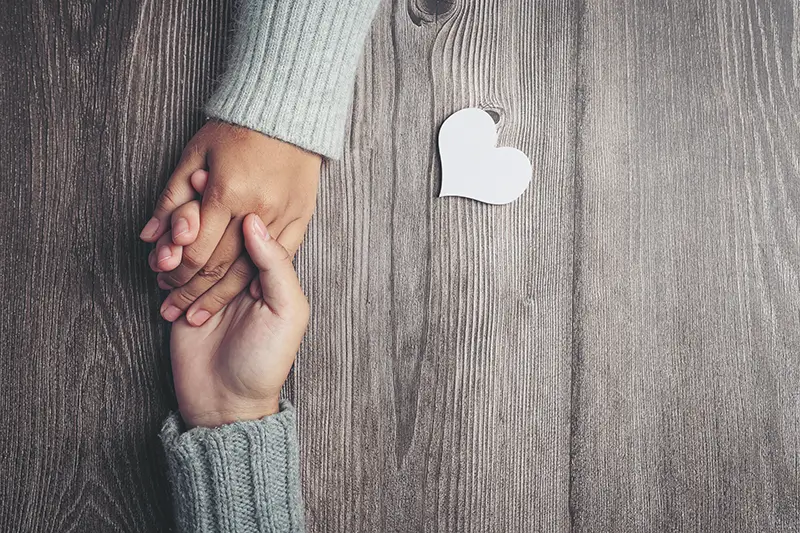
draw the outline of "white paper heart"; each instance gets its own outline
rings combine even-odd
[[[532,179],[532,166],[528,157],[522,151],[508,147],[496,147],[497,139],[496,125],[489,114],[479,108],[467,108],[453,114],[444,121],[439,133],[439,145],[442,167],[442,185],[439,197],[458,196],[470,198],[490,204],[508,204],[523,194]]]

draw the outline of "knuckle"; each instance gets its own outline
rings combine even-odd
[[[197,298],[199,296],[192,287],[186,286],[174,291],[171,295],[171,299],[176,306],[182,309],[189,307]]]
[[[195,250],[189,249],[185,249],[183,255],[182,264],[189,269],[193,271],[201,270],[205,266],[206,262],[206,258],[199,252]]]
[[[171,272],[164,272],[160,274],[162,277],[163,282],[169,285],[174,288],[180,286],[181,284],[176,282],[178,281],[175,275],[175,271]]]
[[[181,288],[185,285],[188,280],[178,272],[174,271],[164,273],[163,281],[171,286],[175,289]]]
[[[226,292],[214,291],[210,291],[204,296],[204,300],[208,299],[209,307],[216,309],[220,309],[226,306],[233,298],[237,294],[229,294]]]
[[[182,149],[180,157],[180,163],[186,163],[199,156],[202,154],[201,145],[197,142],[190,142]]]
[[[292,256],[286,248],[282,245],[276,241],[274,241],[277,248],[276,253],[276,257],[279,261],[291,263],[292,261]]]
[[[216,179],[213,189],[208,193],[208,201],[221,205],[237,205],[242,202],[243,196],[240,190],[235,184],[238,180],[226,179]]]
[[[228,266],[224,264],[209,266],[202,266],[198,271],[196,275],[201,278],[208,281],[212,282],[216,282],[220,280],[224,276],[228,269]]]
[[[249,283],[250,279],[254,276],[255,272],[255,267],[249,263],[245,262],[237,261],[231,266],[230,271],[230,275],[239,280],[245,281]],[[243,284],[240,288],[244,288]]]
[[[285,249],[287,253],[287,259],[290,263],[293,257],[297,252],[304,238],[305,233],[299,233],[297,234],[291,234],[285,237]]]
[[[198,209],[198,205],[197,201],[192,201],[179,206],[175,210],[173,214],[173,218],[183,217],[187,217],[189,215],[193,215]]]
[[[162,193],[159,198],[158,205],[159,208],[165,210],[172,210],[177,207],[177,203],[176,194],[171,187],[167,187]]]

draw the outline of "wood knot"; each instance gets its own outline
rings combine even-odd
[[[456,0],[408,0],[407,7],[409,16],[414,24],[420,26],[433,23],[437,23],[439,19],[449,13],[456,4]]]
[[[483,105],[479,106],[488,114],[490,115],[495,124],[499,124],[501,120],[504,113],[502,108]]]

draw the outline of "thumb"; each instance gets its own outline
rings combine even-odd
[[[190,182],[193,188],[198,194],[203,195],[205,192],[208,182],[209,176],[209,172],[204,169],[199,169],[194,172],[190,177]]]
[[[275,314],[281,315],[285,313],[295,311],[302,305],[306,305],[289,253],[273,238],[269,234],[262,220],[256,214],[250,214],[244,219],[243,230],[246,249],[252,261],[259,270],[262,298]]]

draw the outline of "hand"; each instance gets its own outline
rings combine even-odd
[[[239,420],[257,419],[278,412],[280,391],[293,363],[308,321],[309,308],[292,265],[289,253],[271,236],[258,216],[250,214],[243,221],[245,248],[259,272],[249,289],[237,295],[227,307],[198,327],[193,327],[183,317],[173,324],[171,335],[171,356],[175,387],[180,412],[188,427],[202,426],[213,427]]]
[[[293,255],[300,244],[314,210],[321,163],[321,156],[249,129],[216,121],[209,121],[191,140],[184,150],[180,161],[161,196],[152,218],[142,230],[141,239],[162,244],[164,235],[176,245],[185,246],[179,259],[173,257],[168,263],[178,263],[171,268],[160,268],[159,286],[174,288],[162,306],[161,313],[166,320],[174,321],[185,312],[189,323],[198,326],[214,315],[246,288],[257,271],[242,249],[242,220],[248,212],[259,215],[280,244]],[[208,168],[208,182],[197,221],[196,238],[189,239],[185,229],[191,225],[179,208],[197,199],[192,179],[196,171]]]

